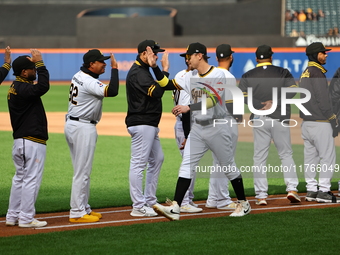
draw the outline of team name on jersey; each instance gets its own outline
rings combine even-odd
[[[9,89],[8,94],[8,99],[10,99],[10,94],[18,95],[17,94],[17,93],[14,87],[14,84],[12,84]]]
[[[82,86],[83,84],[84,83],[80,81],[75,77],[73,77],[73,80],[77,83]]]

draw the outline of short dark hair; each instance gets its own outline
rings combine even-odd
[[[90,63],[83,63],[83,67],[88,69],[90,67]]]

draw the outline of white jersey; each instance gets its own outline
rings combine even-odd
[[[101,118],[102,114],[102,101],[104,97],[105,88],[109,85],[104,84],[97,79],[87,74],[82,71],[80,71],[74,75],[71,81],[70,94],[67,116],[70,116],[81,119],[86,120],[99,122]]]
[[[202,101],[202,95],[205,94],[207,98],[215,96],[219,98],[218,99],[215,106],[211,108],[207,109],[206,114],[202,114],[202,111],[193,111],[192,114],[193,119],[200,121],[215,119],[222,119],[226,117],[227,113],[225,105],[225,89],[220,87],[219,84],[225,84],[226,80],[223,71],[211,65],[211,69],[203,76],[199,74],[197,70],[193,70],[190,76],[188,75],[185,76],[185,81],[183,84],[184,87],[179,83],[186,92],[191,95],[191,104],[197,103]]]

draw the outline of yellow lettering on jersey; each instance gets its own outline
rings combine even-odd
[[[17,94],[17,93],[15,89],[13,83],[9,89],[8,94],[8,101],[10,98],[10,94],[18,95]]]
[[[302,74],[300,79],[305,78],[309,78],[310,76],[309,70],[308,69],[303,73]]]

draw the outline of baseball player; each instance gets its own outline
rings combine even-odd
[[[340,68],[338,68],[333,76],[329,86],[330,94],[332,102],[332,108],[334,113],[336,113],[336,115],[338,123],[339,123],[340,117]],[[340,179],[338,182],[338,196],[340,196]]]
[[[90,183],[90,177],[92,170],[93,159],[98,135],[97,136],[96,124],[100,121],[102,114],[102,102],[104,97],[114,97],[118,95],[119,86],[118,67],[117,63],[112,52],[109,56],[105,56],[97,49],[92,49],[83,55],[83,64],[79,71],[73,77],[71,81],[68,110],[64,131],[65,135],[70,151],[74,171],[70,204],[71,207],[70,212],[69,221],[73,223],[96,222],[103,216],[101,214],[93,211],[88,203],[89,199]],[[105,72],[106,63],[103,61],[111,59],[111,76],[109,84],[107,85],[98,80],[99,76]]]
[[[4,63],[0,68],[0,86],[6,77],[8,73],[11,68],[11,51],[9,46],[8,45],[5,49],[5,52]]]
[[[133,208],[130,215],[134,217],[149,217],[158,215],[152,207],[157,201],[156,193],[159,175],[164,158],[164,156],[158,135],[159,131],[158,125],[162,114],[162,103],[161,99],[164,93],[164,91],[154,79],[149,70],[150,67],[147,61],[147,56],[146,47],[152,47],[151,54],[157,59],[157,53],[165,51],[153,40],[145,40],[138,44],[138,55],[135,62],[129,70],[126,80],[126,87],[128,110],[125,121],[128,131],[131,136],[131,155],[129,176],[130,190],[130,194]],[[143,192],[143,173],[146,168],[146,175],[144,193]],[[168,76],[168,66],[163,66],[164,74]],[[163,57],[167,55],[167,53],[163,53]]]
[[[176,187],[174,201],[168,201],[169,206],[164,206],[157,204],[153,206],[156,211],[171,220],[179,220],[180,207],[184,196],[191,182],[193,172],[206,151],[209,149],[214,153],[220,165],[228,169],[226,173],[232,184],[237,197],[239,201],[235,210],[230,216],[237,217],[247,215],[251,210],[250,204],[245,197],[242,177],[235,165],[231,145],[231,131],[229,125],[213,125],[214,120],[219,119],[223,119],[227,116],[224,101],[225,89],[217,89],[218,84],[222,84],[225,79],[224,73],[217,68],[208,64],[208,59],[206,47],[199,43],[192,43],[187,47],[186,57],[189,65],[194,69],[192,76],[185,80],[185,90],[193,96],[192,103],[187,106],[176,105],[172,111],[176,116],[184,112],[192,111],[193,119],[193,124],[184,149],[183,160],[179,172],[179,176]],[[156,59],[150,54],[148,60],[160,85],[164,87],[168,86],[178,89],[183,89],[175,80],[169,80],[160,70],[157,66]],[[203,95],[202,90],[212,96],[206,99],[207,107],[206,114],[202,114],[202,99]],[[191,81],[195,83],[195,87],[192,91],[190,87]],[[204,87],[199,87],[200,83]],[[214,96],[211,93],[213,90]]]
[[[315,42],[306,47],[306,54],[309,60],[307,68],[303,72],[300,78],[300,87],[306,89],[310,92],[311,96],[310,100],[302,105],[307,109],[311,115],[307,115],[300,111],[300,116],[303,120],[301,125],[302,137],[304,141],[304,170],[307,192],[306,197],[306,201],[311,201],[335,203],[339,202],[330,190],[336,159],[334,139],[338,134],[338,124],[330,102],[331,100],[329,93],[328,83],[325,74],[327,71],[322,65],[326,64],[327,52],[332,49],[326,49],[322,43]],[[319,181],[316,180],[316,175],[319,171]],[[305,95],[301,93],[300,96],[304,97]]]
[[[208,197],[205,206],[208,208],[216,208],[222,210],[231,210],[236,208],[236,204],[231,200],[229,193],[228,180],[223,172],[219,171],[213,171],[210,176]],[[218,68],[223,71],[226,78],[227,85],[232,86],[236,86],[236,80],[234,76],[229,72],[229,68],[232,66],[233,60],[233,55],[231,55],[235,52],[231,50],[231,46],[228,44],[220,44],[216,49],[216,58],[218,62]],[[238,137],[238,128],[237,121],[240,116],[234,117],[232,114],[232,97],[228,98],[225,98],[226,102],[227,110],[227,117],[228,123],[232,123],[231,128],[232,148],[234,158],[235,156]],[[214,165],[218,165],[216,158],[213,153]]]
[[[190,131],[190,127],[191,123],[190,118],[191,117],[190,112],[181,114],[176,117],[176,122],[174,128],[175,132],[175,136],[178,147],[182,157],[183,157],[184,148],[186,143],[186,141]],[[193,201],[194,196],[193,192],[196,178],[196,173],[193,173],[193,177],[190,185],[185,195],[180,208],[180,211],[186,213],[194,213],[201,212],[203,208],[199,208]],[[190,104],[190,95],[183,90],[174,90],[173,93],[174,102],[175,106],[178,105],[186,105]],[[191,68],[186,61],[187,68],[179,72],[175,75],[175,79],[179,85],[185,83],[186,76],[191,76],[192,72]],[[182,58],[186,56],[184,55],[183,57],[181,53]]]
[[[293,154],[291,146],[290,130],[288,121],[290,117],[291,112],[289,103],[286,107],[286,115],[281,115],[281,100],[279,100],[276,110],[272,114],[266,115],[256,115],[252,114],[250,118],[253,122],[254,150],[254,164],[253,168],[254,186],[257,200],[256,205],[267,205],[266,199],[268,195],[268,184],[265,168],[269,149],[272,139],[276,147],[282,164],[282,166],[287,193],[288,191],[287,199],[293,203],[302,202],[297,192],[298,179],[295,169],[295,164],[292,155]],[[256,51],[256,56],[257,66],[253,69],[243,74],[238,87],[243,91],[245,98],[245,102],[248,103],[247,96],[248,87],[253,89],[253,105],[255,109],[262,110],[266,110],[272,108],[273,92],[273,88],[278,88],[278,98],[281,99],[281,88],[288,87],[297,87],[294,79],[290,72],[286,69],[272,65],[272,50],[270,46],[266,45],[260,45]],[[288,93],[287,98],[293,98],[296,93]]]
[[[35,214],[35,204],[39,191],[42,178],[46,153],[46,142],[48,138],[47,121],[45,112],[41,98],[50,88],[49,79],[49,73],[44,64],[40,51],[31,48],[31,57],[26,55],[20,56],[13,61],[12,66],[16,78],[10,86],[7,97],[10,116],[13,133],[14,143],[12,151],[12,156],[16,170],[15,174],[12,181],[12,186],[10,194],[8,211],[6,217],[6,225],[11,226],[18,225],[24,228],[35,228],[47,226],[47,221],[40,221],[34,218]],[[7,61],[10,53],[8,47],[6,54]],[[35,85],[33,83],[38,75],[38,81]]]

